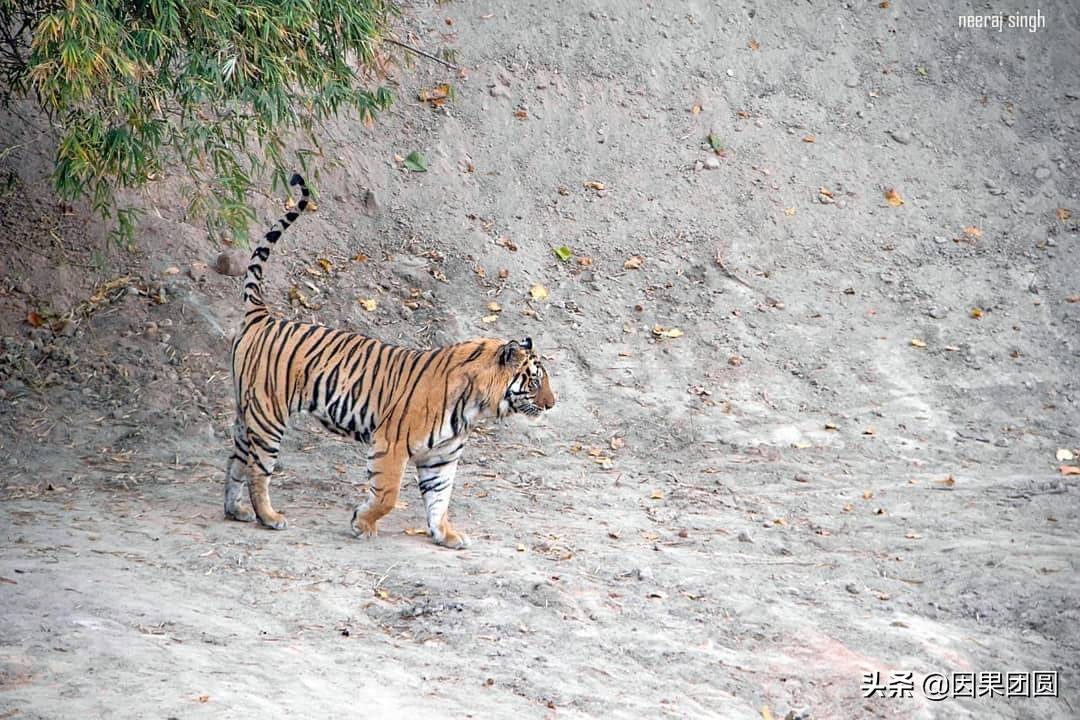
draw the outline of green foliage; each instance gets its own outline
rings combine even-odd
[[[572,252],[567,246],[563,245],[555,248],[552,250],[558,259],[564,262],[568,262],[572,257]]]
[[[60,131],[54,175],[57,191],[66,198],[88,197],[96,211],[115,220],[117,233],[130,239],[136,219],[133,209],[113,207],[117,188],[141,188],[177,165],[193,178],[192,210],[205,212],[212,227],[228,228],[237,238],[246,238],[246,226],[254,218],[246,199],[260,175],[271,171],[274,186],[283,189],[295,168],[308,171],[308,157],[319,152],[317,132],[323,122],[345,111],[354,111],[366,125],[393,100],[385,86],[372,89],[374,72],[379,66],[378,41],[394,8],[388,0],[0,0],[0,101],[32,94]],[[311,147],[286,151],[297,134]]]
[[[427,172],[427,160],[418,152],[413,150],[405,159],[404,164],[406,168],[412,172]]]

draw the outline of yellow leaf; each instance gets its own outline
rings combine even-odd
[[[784,208],[784,211],[785,215],[790,216],[794,216],[796,213],[796,209],[793,205],[792,207]]]
[[[774,717],[771,712],[768,706],[762,706],[760,713],[763,720],[774,720]]]
[[[652,332],[654,336],[662,338],[677,338],[683,336],[684,332],[677,328],[665,328],[659,325],[654,325]]]
[[[377,300],[373,298],[369,298],[360,300],[360,304],[366,311],[371,312],[375,311],[377,307]]]
[[[894,207],[898,207],[904,204],[904,201],[899,194],[894,188],[891,188],[885,192],[884,196],[889,205]]]
[[[403,529],[405,534],[411,536],[417,536],[421,535],[425,536],[429,533],[426,528],[407,527]]]
[[[982,309],[977,307],[975,307],[970,310],[970,317],[977,319],[983,317],[984,313]]]
[[[911,346],[918,348],[926,348],[927,346],[926,342],[921,339],[915,338],[910,341]]]
[[[549,292],[547,288],[541,284],[534,284],[529,291],[533,300],[544,300],[548,298]]]
[[[699,104],[694,104],[691,109],[691,113],[694,115],[699,115],[702,111],[702,106]]]
[[[517,552],[525,552],[526,548],[524,544],[519,543],[516,547]]]
[[[498,316],[493,314],[492,315],[488,315],[481,318],[482,323],[491,324],[497,322]]]
[[[486,307],[490,312],[495,313],[501,312],[502,308],[500,304],[494,301],[492,301],[487,303]]]
[[[650,499],[657,500],[661,500],[664,496],[662,491],[658,490],[653,490],[650,495]]]

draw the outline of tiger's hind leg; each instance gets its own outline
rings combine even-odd
[[[419,488],[425,504],[429,533],[437,544],[454,549],[465,549],[471,544],[468,536],[455,530],[451,525],[448,516],[448,509],[453,489],[458,461],[457,457],[450,459],[434,457],[417,462]]]
[[[234,448],[227,465],[227,475],[225,485],[224,511],[226,518],[244,522],[250,522],[255,520],[256,516],[250,505],[245,498],[247,481],[247,468],[249,456],[247,434],[247,429],[238,418],[234,423],[233,431]]]
[[[369,487],[367,500],[355,506],[351,524],[354,534],[360,537],[374,537],[377,533],[377,521],[395,508],[406,463],[406,459],[403,453],[392,448],[374,446],[368,457],[368,473]]]
[[[249,425],[248,440],[248,479],[250,500],[260,525],[279,531],[287,528],[287,522],[284,515],[274,510],[269,499],[269,483],[280,449],[280,435],[274,439],[265,439],[251,431]]]

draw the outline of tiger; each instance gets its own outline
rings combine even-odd
[[[289,418],[304,411],[318,419],[328,430],[366,445],[367,490],[352,512],[351,530],[358,537],[375,538],[378,521],[395,507],[407,465],[415,466],[426,515],[428,534],[437,545],[458,549],[469,547],[470,538],[450,524],[449,506],[458,464],[471,431],[485,418],[501,419],[516,414],[535,417],[554,407],[556,400],[548,375],[530,338],[506,341],[492,338],[479,338],[425,350],[396,346],[356,332],[274,316],[264,302],[263,273],[271,248],[308,207],[311,193],[300,174],[293,174],[289,184],[300,189],[301,199],[269,229],[252,253],[243,283],[244,318],[231,347],[231,366],[236,405],[232,452],[227,464],[224,507],[226,518],[281,530],[287,527],[285,516],[270,504],[269,485]],[[250,505],[243,497],[246,484]]]

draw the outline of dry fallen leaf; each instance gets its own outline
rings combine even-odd
[[[404,528],[404,534],[412,536],[426,536],[428,533],[427,528],[409,527]]]
[[[677,328],[665,328],[659,325],[655,325],[652,329],[652,334],[657,337],[664,338],[677,338],[683,336],[684,332]]]
[[[964,235],[970,238],[978,238],[982,236],[982,232],[979,228],[972,226],[963,228]]]
[[[868,500],[873,498],[874,494],[872,491],[867,490],[862,493],[862,497],[864,500]]]
[[[664,496],[662,491],[658,490],[653,490],[650,495],[650,499],[657,500],[663,499]]]
[[[884,196],[889,205],[894,207],[898,207],[904,204],[904,201],[899,194],[894,188],[891,188],[885,192]]]
[[[760,713],[763,720],[774,720],[774,717],[771,712],[768,706],[762,706]]]
[[[743,365],[743,358],[738,355],[733,355],[728,358],[728,364],[733,367],[737,367]]]
[[[625,442],[624,438],[617,436],[611,438],[609,443],[611,450],[619,450],[624,446]]]
[[[493,315],[482,316],[481,320],[483,323],[490,324],[497,322],[498,318],[498,315],[491,314]]]
[[[694,115],[699,115],[702,111],[703,107],[699,104],[694,104],[691,109],[691,113]]]
[[[792,207],[784,208],[784,211],[785,215],[790,216],[794,216],[796,212],[796,209],[793,205]]]
[[[1069,476],[1072,475],[1080,475],[1080,467],[1074,466],[1063,465],[1059,467],[1059,472],[1063,475]]]
[[[366,311],[371,312],[375,311],[377,307],[377,300],[373,298],[369,298],[365,299],[361,299],[360,302],[361,305]]]
[[[494,301],[491,301],[487,303],[486,307],[490,312],[495,313],[501,312],[502,308],[500,304]]]
[[[634,255],[627,259],[624,263],[624,269],[630,270],[635,269],[641,268],[644,258],[639,255]]]
[[[816,136],[812,134],[809,134],[802,137],[802,141],[805,143],[816,143]]]
[[[319,258],[317,261],[320,266],[326,273],[330,273],[333,266],[330,260],[326,258]]]
[[[920,539],[922,538],[922,535],[913,531],[909,531],[905,534],[905,538],[913,540]]]
[[[643,538],[649,541],[655,541],[661,537],[658,533],[650,531],[645,531],[640,534]]]
[[[911,346],[918,348],[926,348],[927,346],[926,342],[921,339],[915,338],[910,341]]]
[[[180,272],[180,268],[176,266],[170,266],[164,270],[164,274],[171,275],[175,275]]]
[[[970,316],[975,319],[983,318],[984,312],[981,308],[975,307],[970,310]]]
[[[594,190],[599,191],[605,190],[605,186],[604,183],[597,181],[586,181],[582,184],[585,188]]]
[[[948,487],[953,487],[956,481],[953,475],[949,474],[946,478],[939,480],[932,481],[936,484],[942,485]]]
[[[529,116],[527,109],[523,108],[519,108],[514,111],[514,115],[517,119],[522,120],[527,120]]]
[[[534,284],[529,291],[533,300],[544,300],[548,298],[549,292],[547,288],[541,284]]]
[[[1068,209],[1064,208],[1057,208],[1056,213],[1057,218],[1063,222],[1071,218],[1071,213]]]
[[[199,703],[207,703],[210,699],[209,695],[202,695],[197,698]]]
[[[354,261],[360,263],[367,261],[370,258],[366,254],[362,252],[358,252],[353,258]]]
[[[44,318],[38,313],[34,311],[30,311],[27,315],[26,322],[33,327],[41,327],[45,322]]]
[[[752,38],[748,43],[748,47],[753,51],[758,51],[760,48],[760,43]]]
[[[519,543],[516,547],[516,551],[519,552],[525,552],[526,548],[524,544]]]
[[[1063,448],[1059,448],[1056,453],[1056,459],[1060,462],[1070,461],[1074,459],[1074,454],[1071,450]]]
[[[497,241],[498,244],[504,247],[508,250],[512,252],[517,252],[518,247],[509,237],[505,236],[500,236]]]

